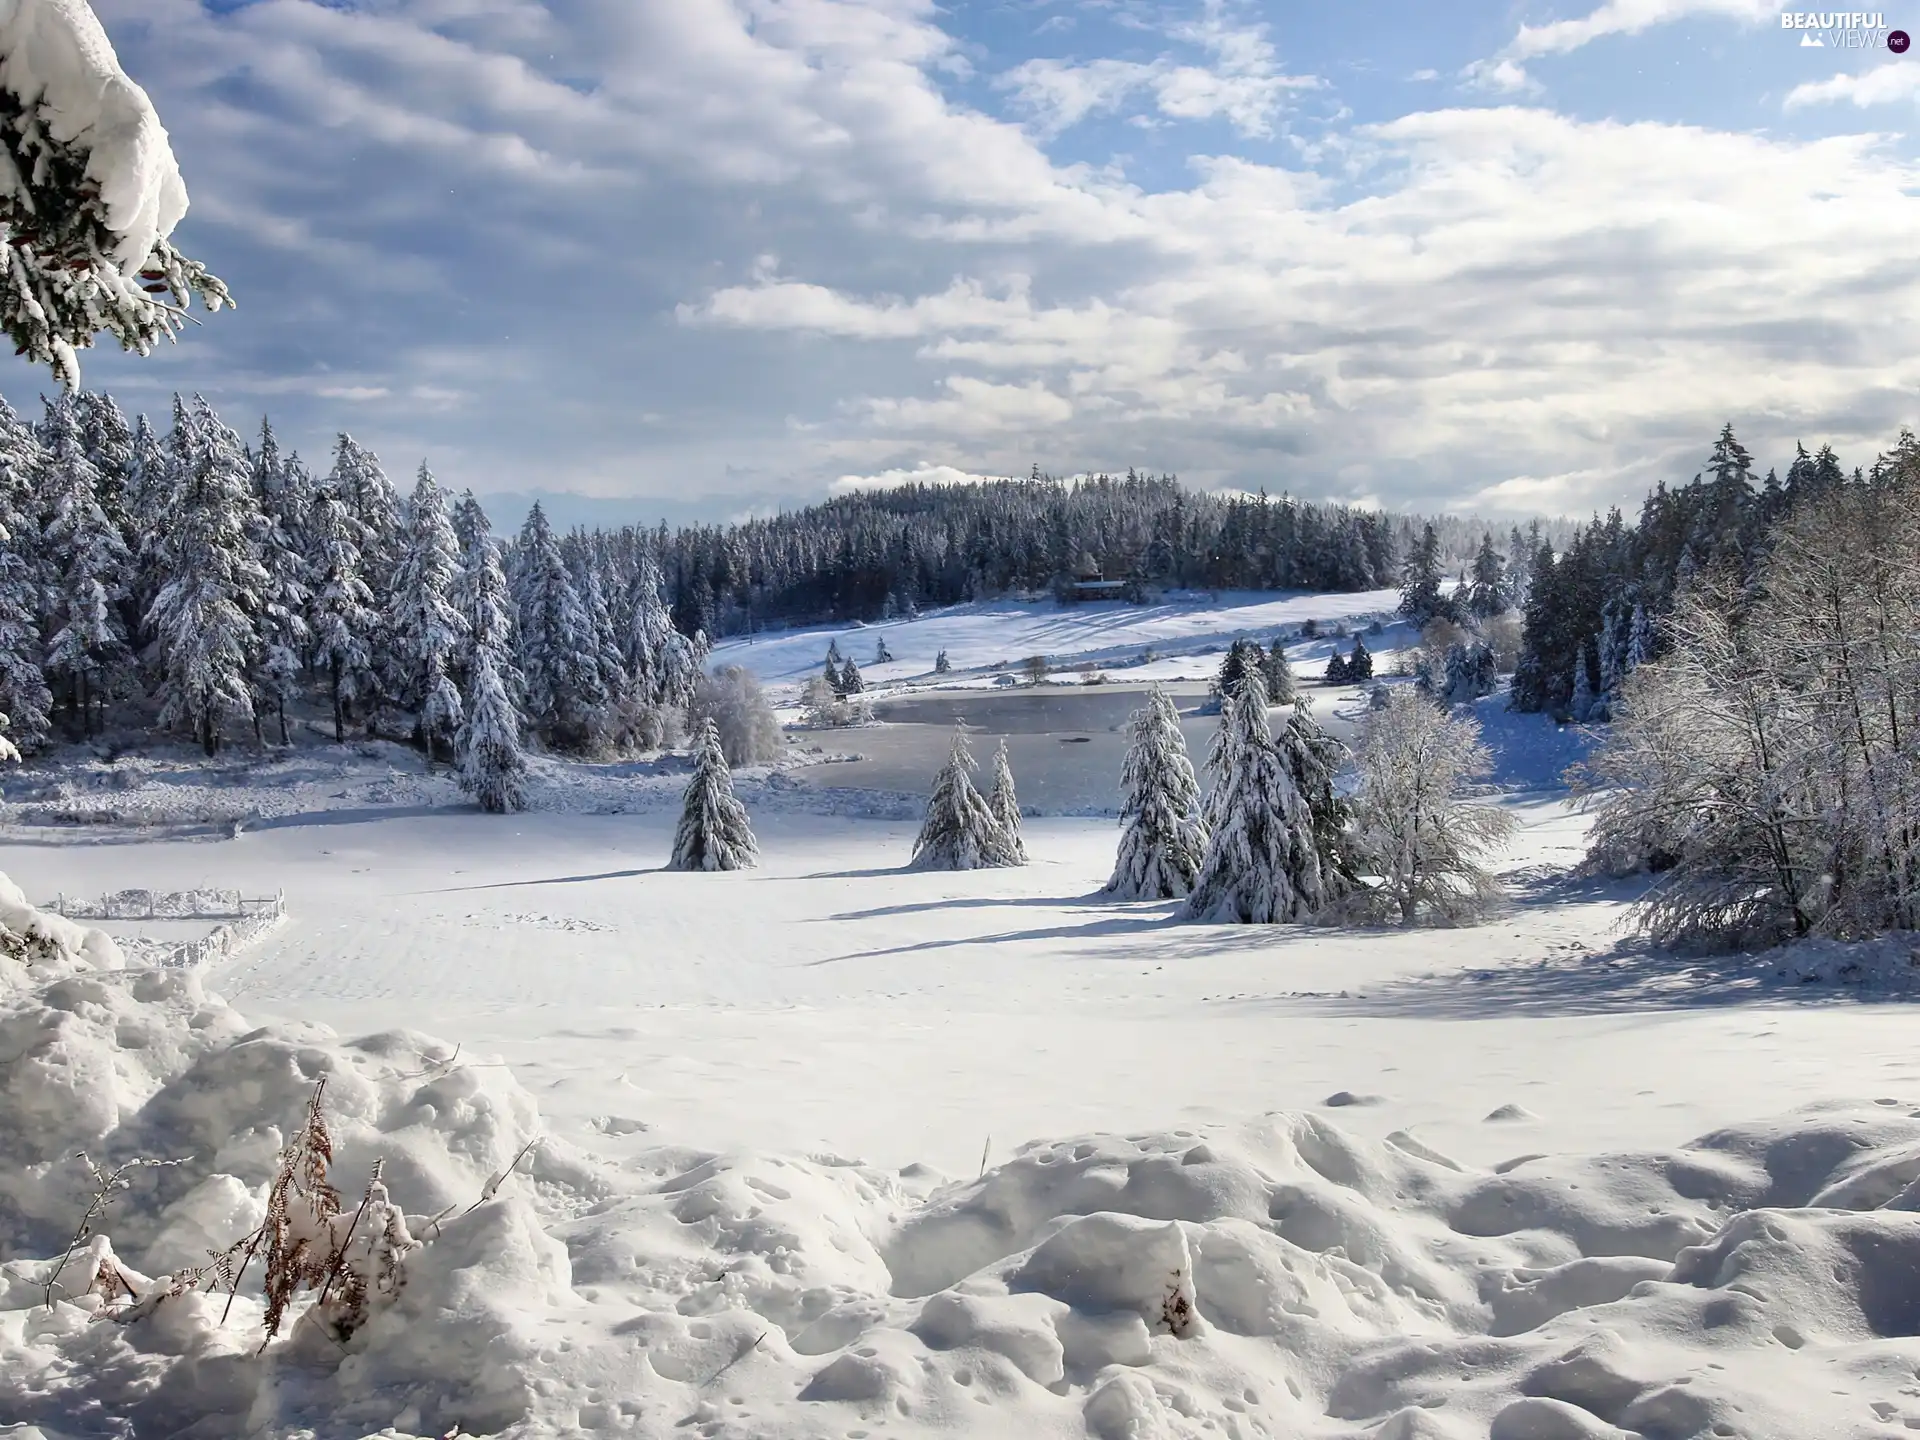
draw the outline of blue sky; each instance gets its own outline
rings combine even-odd
[[[403,476],[426,458],[447,483],[491,494],[572,493],[581,516],[727,518],[891,476],[1166,468],[1198,484],[1487,512],[1584,512],[1690,475],[1728,417],[1765,463],[1827,440],[1860,464],[1920,417],[1919,53],[1803,39],[1750,0],[1621,0],[1502,4],[1071,0],[93,0],[128,70],[155,97],[194,196],[176,240],[231,282],[241,303],[150,361],[90,351],[87,382],[158,413],[173,388],[202,390],[242,429],[265,413],[311,457],[349,429]],[[23,367],[0,372],[9,399],[30,402],[47,383]],[[1892,9],[1886,23],[1920,31],[1920,13]]]

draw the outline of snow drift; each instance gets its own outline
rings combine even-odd
[[[449,1045],[401,1030],[349,1042],[315,1026],[251,1027],[191,974],[127,968],[107,937],[34,910],[0,881],[0,1427],[36,1425],[43,1436],[631,1435],[735,1438],[915,1435],[1154,1437],[1367,1436],[1388,1440],[1592,1440],[1597,1437],[1874,1435],[1920,1424],[1920,1112],[1887,1100],[1721,1130],[1673,1153],[1521,1157],[1485,1172],[1461,1165],[1405,1133],[1365,1142],[1315,1114],[1274,1113],[1239,1126],[1034,1143],[976,1181],[950,1185],[916,1167],[892,1173],[838,1158],[652,1149],[617,1167],[543,1138],[534,1102],[503,1068],[462,1062]],[[323,1076],[343,1187],[384,1161],[385,1185],[424,1247],[406,1256],[404,1280],[344,1342],[297,1321],[262,1351],[256,1279],[224,1317],[225,1296],[184,1294],[131,1323],[112,1323],[86,1284],[110,1252],[136,1285],[200,1261],[258,1222],[278,1156]],[[71,1262],[51,1310],[44,1286],[89,1199],[81,1148],[105,1165],[139,1155],[183,1163],[140,1173]],[[528,1160],[482,1201],[530,1140]]]

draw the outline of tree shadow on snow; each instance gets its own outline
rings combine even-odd
[[[1671,1012],[1740,1006],[1863,1003],[1915,1003],[1914,991],[1795,982],[1778,975],[1773,964],[1747,955],[1679,956],[1642,942],[1622,942],[1611,950],[1554,956],[1529,964],[1509,964],[1400,978],[1337,997],[1299,995],[1250,1000],[1236,1009],[1284,1008],[1296,1010],[1303,1002],[1324,1013],[1351,1017],[1473,1020],[1517,1016],[1546,1017]]]
[[[969,946],[989,946],[1027,941],[1099,939],[1146,935],[1180,923],[1176,917],[1153,916],[1113,916],[1087,924],[1046,927],[981,936],[948,938],[832,956],[806,962],[806,969],[856,960],[908,955]],[[1095,958],[1112,959],[1119,957],[1104,955]]]
[[[830,923],[885,918],[947,910],[1034,907],[1067,908],[1110,907],[1113,902],[1097,891],[1083,896],[1066,898],[1051,896],[1005,897],[957,897],[931,901],[909,903],[841,913],[826,917],[819,917],[812,923]]]
[[[426,895],[461,893],[554,885],[593,883],[603,881],[629,879],[654,874],[667,873],[669,866],[659,866],[586,874],[566,875],[441,888],[411,893]]]

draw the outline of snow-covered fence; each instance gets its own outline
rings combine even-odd
[[[277,914],[284,912],[284,894],[258,899],[245,897],[239,890],[198,889],[176,892],[158,892],[142,889],[128,889],[91,900],[57,897],[50,909],[66,918],[81,920],[182,920],[203,919],[242,920],[269,910]]]
[[[223,922],[205,936],[171,947],[157,963],[166,968],[195,969],[232,955],[278,926],[285,918],[284,891],[272,897],[248,898],[237,891],[195,890],[176,892],[126,890],[92,900],[72,900],[61,894],[48,909],[67,918],[79,920],[219,920]]]

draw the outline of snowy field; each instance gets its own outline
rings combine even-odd
[[[0,953],[0,1152],[24,1157],[0,1182],[0,1436],[419,1436],[1002,1437],[1462,1440],[1891,1437],[1920,1427],[1920,1063],[1913,1041],[1920,988],[1799,983],[1778,955],[1688,963],[1648,952],[1621,928],[1638,884],[1572,879],[1586,827],[1557,781],[1587,737],[1487,704],[1482,714],[1518,834],[1501,862],[1513,903],[1479,929],[1382,933],[1178,924],[1171,905],[1103,902],[1117,828],[1110,817],[1059,812],[1027,821],[1030,867],[961,875],[905,872],[917,818],[907,758],[747,771],[739,780],[764,852],[758,871],[696,876],[663,871],[685,761],[538,768],[532,813],[487,818],[394,746],[317,752],[262,767],[158,756],[9,779],[0,866],[33,902],[133,888],[286,893],[287,922],[206,971],[108,981],[104,947],[32,970]],[[189,1295],[126,1327],[38,1301],[87,1195],[70,1152],[191,1158],[142,1181],[100,1228],[141,1277],[188,1263],[257,1222],[274,1155],[319,1075],[328,1074],[348,1202],[376,1155],[417,1236],[405,1289],[346,1348],[312,1336],[255,1363],[260,1306]],[[992,704],[984,726],[1086,758],[1057,810],[1098,795],[1093,745],[1061,745],[1054,704],[1112,706],[1128,692],[1039,690],[897,700],[898,705]],[[832,749],[907,730],[945,736],[944,712],[798,739]],[[1085,609],[1055,647],[1085,656],[1123,616]],[[421,1216],[469,1203],[532,1141],[496,1199],[435,1228]],[[825,651],[817,633],[790,641],[797,676]],[[1199,646],[1238,633],[1172,612]],[[956,666],[999,658],[947,637]],[[868,765],[877,789],[818,778]],[[972,613],[913,622],[964,632]]]

